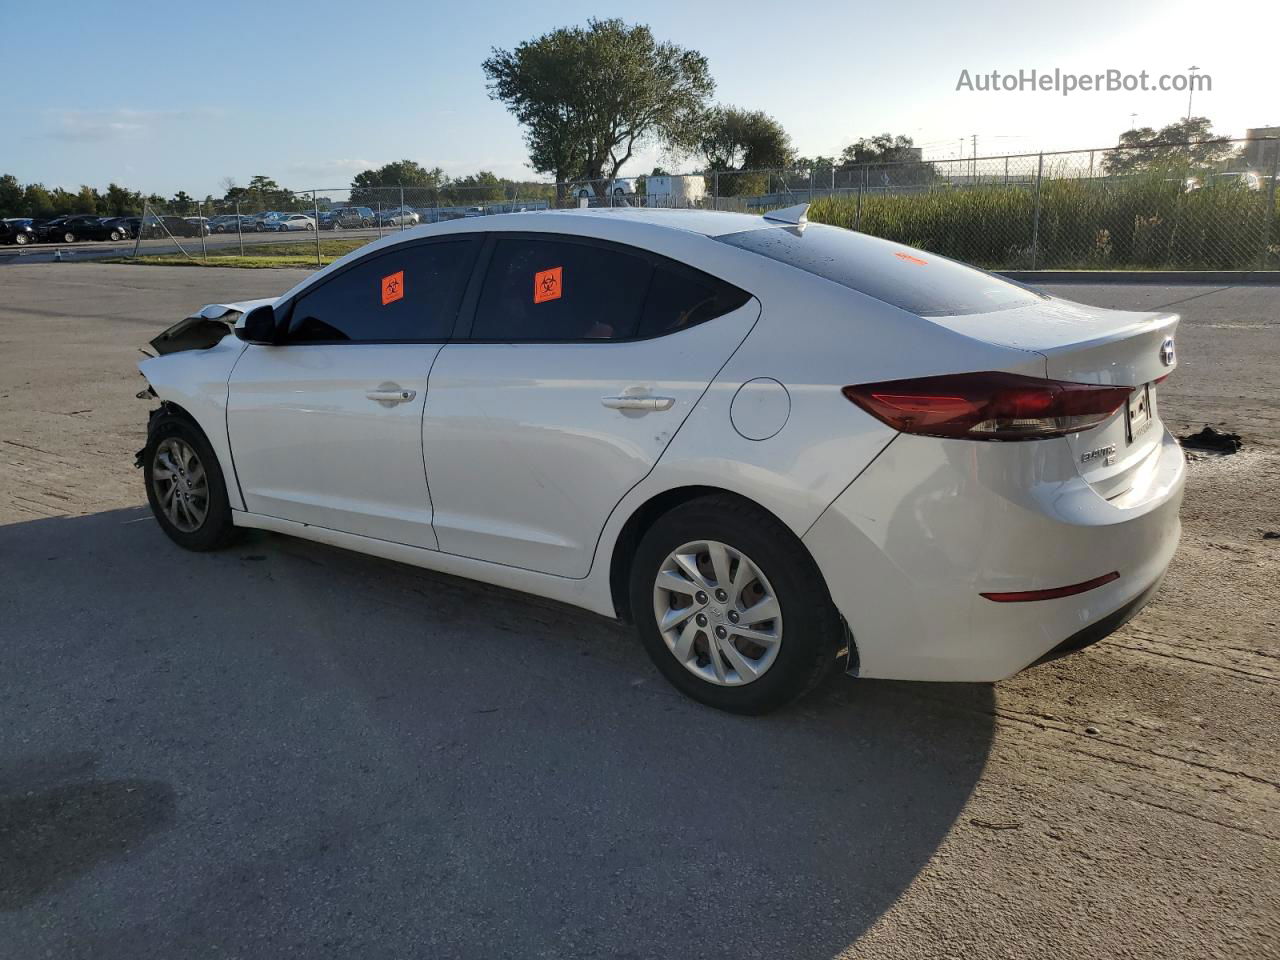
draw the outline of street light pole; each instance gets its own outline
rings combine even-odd
[[[1194,80],[1195,72],[1199,67],[1194,65],[1189,68],[1189,80],[1188,84],[1189,88],[1187,119],[1189,123],[1192,113],[1192,103],[1194,92]]]

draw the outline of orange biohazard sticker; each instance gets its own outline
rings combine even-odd
[[[533,300],[535,304],[562,298],[562,267],[557,267],[537,272],[534,278],[534,291]]]
[[[903,252],[896,252],[894,255],[901,260],[918,265],[927,265],[927,261],[914,255]]]
[[[402,299],[404,295],[404,271],[402,270],[381,279],[381,302],[383,306]]]

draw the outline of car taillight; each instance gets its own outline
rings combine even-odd
[[[994,441],[1027,440],[1056,437],[1087,430],[1110,418],[1127,400],[1132,388],[1056,381],[1003,372],[982,372],[928,377],[846,386],[842,392],[848,399],[872,415],[901,432],[939,437]]]

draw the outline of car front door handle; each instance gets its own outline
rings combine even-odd
[[[640,396],[616,396],[612,397],[604,397],[601,401],[604,406],[611,409],[629,410],[664,411],[670,409],[674,404],[674,398],[670,397]]]
[[[408,402],[416,398],[416,391],[397,388],[390,389],[381,387],[381,388],[366,390],[366,397],[377,402],[387,404],[394,404]]]

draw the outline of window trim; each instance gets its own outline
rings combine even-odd
[[[397,251],[450,243],[476,243],[477,234],[467,233],[417,239],[391,245],[357,258],[318,282],[295,294],[281,310],[280,305],[273,305],[277,342],[272,346],[289,347],[318,346],[404,345],[449,343],[458,330],[459,322],[484,252],[486,238],[481,234],[463,287],[463,295],[455,312],[447,334],[442,338],[378,339],[351,340],[345,339],[295,341],[288,338],[287,332],[297,301],[307,296],[369,261]]]
[[[485,233],[486,241],[477,258],[475,271],[462,303],[450,343],[517,345],[556,344],[585,344],[600,345],[642,342],[673,336],[734,312],[756,297],[753,293],[712,274],[653,251],[620,242],[579,235],[537,231],[494,231]],[[677,330],[642,336],[607,338],[548,338],[530,339],[472,338],[479,301],[488,277],[488,272],[496,245],[500,240],[537,240],[568,243],[603,249],[632,256],[646,261],[652,269],[662,268],[700,280],[704,278],[715,285],[728,287],[741,292],[746,298],[741,305],[732,310],[683,327]],[[648,301],[649,287],[645,287],[645,299],[640,308],[641,321]]]

